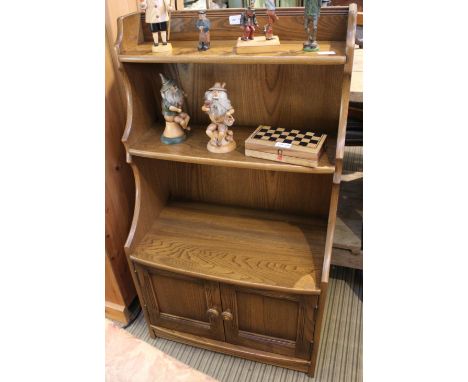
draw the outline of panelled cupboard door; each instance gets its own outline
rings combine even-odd
[[[278,292],[251,289],[224,284],[220,284],[221,296],[223,308],[221,315],[224,321],[226,341],[235,344],[269,352],[305,359],[310,359],[312,350],[315,320],[315,316],[319,296],[295,295],[285,294]]]
[[[222,321],[220,317],[221,309],[221,303],[218,283],[189,277],[165,271],[148,268],[135,264],[139,282],[150,321],[152,325],[218,340],[224,340],[224,331]]]

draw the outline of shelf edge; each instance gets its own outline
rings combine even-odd
[[[218,166],[222,167],[241,168],[270,171],[291,172],[297,173],[320,174],[331,175],[335,173],[335,166],[326,166],[314,168],[310,167],[289,165],[287,164],[274,162],[268,163],[240,162],[218,159],[195,157],[149,152],[130,148],[128,151],[133,156],[177,162],[198,164]]]
[[[168,271],[193,277],[216,281],[219,282],[253,288],[257,288],[265,290],[270,290],[292,294],[309,295],[321,295],[321,289],[306,289],[292,288],[268,284],[247,282],[239,280],[223,278],[203,273],[193,272],[189,270],[177,268],[161,264],[156,264],[136,257],[132,254],[129,255],[130,259],[137,263],[145,266]]]

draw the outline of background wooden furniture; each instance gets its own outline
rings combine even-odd
[[[196,11],[175,12],[172,21],[172,54],[151,55],[151,34],[140,13],[136,13],[120,18],[116,50],[123,75],[128,105],[126,127],[123,140],[136,183],[136,197],[133,221],[125,248],[150,334],[218,351],[314,374],[320,337],[321,322],[328,281],[342,167],[356,24],[356,6],[324,8],[320,20],[318,37],[322,50],[334,50],[334,56],[302,52],[303,9],[278,9],[282,22],[277,31],[287,52],[278,54],[235,55],[232,50],[240,28],[228,26],[228,16],[239,10],[207,11],[212,24],[212,49],[201,54],[196,51],[197,34],[193,27]],[[327,160],[316,169],[245,157],[243,140],[260,124],[296,128],[309,128],[328,135]],[[216,81],[225,81],[236,113],[236,122],[233,128],[238,148],[229,154],[213,154],[206,151],[205,129],[209,121],[201,109],[203,94]],[[159,92],[161,84],[158,73],[177,80],[187,94],[187,110],[191,117],[192,133],[184,143],[170,146],[162,145],[159,138],[163,124]],[[266,12],[260,9],[257,13],[260,24],[266,21]]]
[[[106,95],[105,102],[106,122],[105,126],[106,158],[105,173],[106,177],[105,188],[106,206],[105,215],[105,243],[106,247],[105,260],[105,307],[106,317],[126,323],[138,312],[138,301],[135,288],[131,280],[131,276],[125,256],[123,247],[131,222],[132,209],[134,202],[134,182],[131,171],[125,161],[125,152],[120,141],[125,121],[125,111],[123,107],[122,91],[116,78],[119,74],[114,65],[106,33]]]

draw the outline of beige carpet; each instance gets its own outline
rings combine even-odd
[[[321,382],[362,381],[362,271],[333,266],[331,273],[328,298],[325,310],[325,316],[318,362],[315,378],[309,378],[306,374],[282,368],[228,356],[159,338],[154,340],[149,336],[142,313],[127,329],[129,332],[182,362],[223,382],[259,382],[268,381],[289,382],[314,381]]]

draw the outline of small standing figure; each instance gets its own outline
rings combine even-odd
[[[165,121],[165,128],[163,133],[161,136],[161,141],[166,144],[172,144],[179,143],[185,140],[186,135],[184,130],[190,130],[189,124],[190,117],[187,113],[183,112],[184,100],[184,93],[172,79],[166,79],[160,72],[160,76],[162,81],[161,93],[162,99],[162,111]]]
[[[317,29],[321,6],[323,0],[305,0],[304,6],[305,10],[304,21],[304,26],[308,36],[308,40],[303,44],[303,51],[319,51],[319,46],[316,40],[317,34]],[[311,32],[310,25],[312,22],[312,30]]]
[[[204,104],[201,110],[207,113],[212,123],[207,128],[206,133],[210,139],[207,145],[208,151],[215,153],[225,153],[233,151],[236,147],[236,143],[233,138],[233,131],[228,129],[234,122],[233,114],[234,110],[228,97],[225,87],[225,83],[216,82],[205,94]]]
[[[276,14],[275,0],[265,0],[265,5],[267,9],[268,23],[265,25],[264,30],[266,40],[272,40],[273,38],[273,25],[279,18]]]
[[[158,51],[159,43],[159,34],[160,34],[163,46],[167,46],[169,37],[168,34],[170,19],[170,13],[173,9],[170,0],[140,0],[140,9],[145,10],[145,22],[149,24],[152,34],[154,42],[152,51]]]
[[[255,9],[253,5],[253,3],[252,2],[249,6],[241,16],[241,26],[244,30],[244,32],[243,37],[240,39],[244,41],[250,40],[253,40],[254,38],[255,27],[258,27],[258,23],[256,18]]]
[[[199,17],[196,23],[196,26],[199,31],[199,38],[198,51],[205,51],[209,49],[210,45],[210,28],[211,24],[209,19],[206,16],[206,11],[200,9],[199,13]]]

